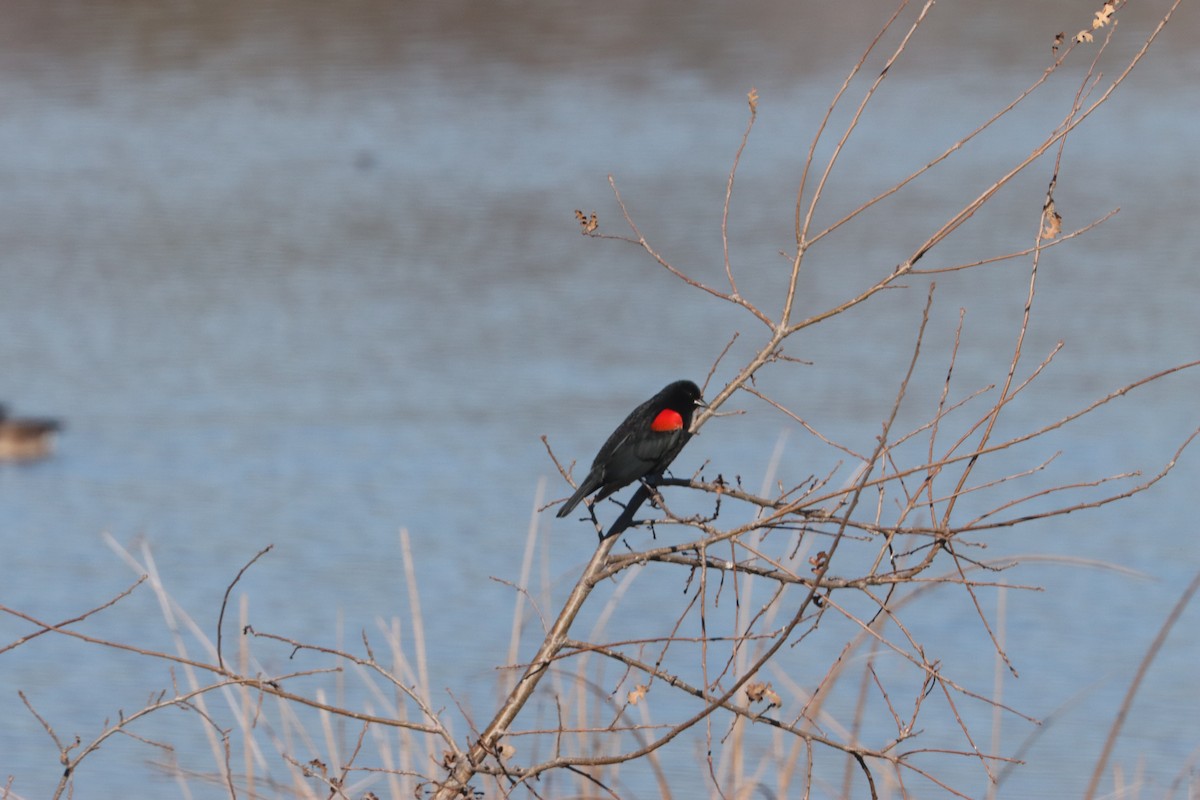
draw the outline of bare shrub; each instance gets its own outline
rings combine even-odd
[[[406,651],[395,624],[344,649],[313,645],[249,627],[243,611],[236,655],[208,639],[156,579],[149,553],[124,555],[152,586],[178,644],[171,653],[88,637],[78,624],[124,599],[128,592],[73,619],[51,622],[5,607],[38,629],[3,650],[50,632],[172,664],[173,686],[135,713],[118,717],[92,741],[64,741],[29,703],[60,751],[65,771],[56,796],[69,794],[74,771],[114,735],[134,736],[140,719],[167,709],[189,710],[203,723],[216,767],[209,776],[231,795],[362,796],[621,796],[622,770],[643,769],[667,798],[672,782],[662,748],[685,741],[716,795],[746,798],[760,788],[771,796],[919,794],[931,785],[963,797],[941,774],[946,758],[970,759],[998,787],[1019,758],[992,750],[960,709],[979,706],[1027,720],[1022,712],[960,680],[905,619],[908,606],[930,599],[971,609],[991,649],[972,655],[1012,670],[992,599],[1023,586],[1005,580],[1011,561],[984,558],[979,546],[998,531],[1101,507],[1146,490],[1166,475],[1196,434],[1185,435],[1155,474],[1086,475],[1067,483],[1037,482],[1050,459],[1038,445],[1119,397],[1199,363],[1172,366],[1110,391],[1074,411],[1016,432],[1001,423],[1008,409],[1052,367],[1057,351],[1027,355],[1024,338],[1035,310],[1040,257],[1103,224],[1111,213],[1066,230],[1055,201],[1062,155],[1074,131],[1111,97],[1149,49],[1179,3],[1173,4],[1133,56],[1109,78],[1095,66],[1114,37],[1123,2],[1106,3],[1079,33],[1054,42],[1052,62],[1018,96],[922,167],[822,228],[815,221],[843,147],[934,6],[901,3],[837,89],[799,171],[794,240],[769,307],[741,294],[728,237],[738,164],[751,136],[761,98],[749,92],[749,120],[729,173],[722,224],[725,281],[706,284],[676,266],[646,238],[611,180],[627,232],[610,233],[596,214],[576,212],[586,237],[631,243],[679,280],[681,291],[706,294],[741,309],[757,337],[750,358],[731,366],[731,332],[716,344],[704,410],[692,427],[701,430],[736,398],[770,409],[836,452],[842,468],[787,486],[771,477],[755,490],[718,471],[641,487],[610,528],[591,517],[600,543],[556,615],[541,620],[545,635],[485,724],[459,719],[435,703],[427,666],[414,560],[404,539],[415,647]],[[937,170],[1042,88],[1067,76],[1064,64],[1089,62],[1061,121],[982,192],[937,224],[908,256],[821,312],[798,317],[797,284],[812,248]],[[783,348],[788,339],[901,285],[924,280],[924,311],[913,320],[907,367],[867,448],[831,439],[757,382],[768,373],[797,367]],[[955,379],[963,318],[946,348],[928,352],[927,336],[937,274],[973,272],[1002,261],[1025,265],[1029,288],[1020,324],[1012,332],[1011,360],[997,385],[959,386]],[[931,267],[931,254],[1017,177],[1033,170],[1045,176],[1040,215],[1030,220],[1027,247]],[[680,584],[679,606],[658,609],[662,633],[641,639],[617,638],[604,624],[639,575]],[[330,668],[271,675],[255,659],[253,643],[323,654]],[[532,564],[540,524],[531,521],[524,572],[513,583],[519,603],[508,662],[517,662],[520,632],[533,621]],[[329,699],[324,689],[292,689],[331,672],[355,674],[375,702],[353,709]],[[945,376],[931,403],[913,408],[911,378],[927,362]],[[615,550],[632,527],[672,528],[673,539]],[[587,634],[577,632],[579,616],[600,584],[612,587]],[[708,510],[677,514],[670,505],[685,492]],[[286,764],[287,782],[257,777],[267,763]],[[339,747],[333,721],[353,726],[351,751]],[[848,105],[850,119],[839,132],[830,121]],[[818,161],[818,145],[833,141],[829,157]],[[463,740],[451,727],[465,722],[472,732]],[[169,755],[169,743],[142,739]]]

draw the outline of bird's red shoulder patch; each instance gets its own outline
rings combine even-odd
[[[671,409],[664,409],[655,417],[650,426],[652,431],[663,432],[681,430],[683,426],[683,420],[680,413]]]

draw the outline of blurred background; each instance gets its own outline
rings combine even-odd
[[[223,590],[254,552],[276,545],[241,581],[254,628],[327,645],[408,610],[397,531],[411,534],[436,684],[483,718],[506,647],[514,591],[490,577],[516,580],[534,503],[568,494],[539,438],[582,467],[628,410],[674,378],[702,379],[735,330],[742,335],[714,380],[723,382],[762,339],[760,324],[675,280],[632,245],[581,238],[573,210],[598,213],[602,233],[625,233],[607,178],[611,173],[641,231],[680,269],[722,286],[721,212],[728,172],[747,119],[746,92],[758,89],[760,114],[739,170],[730,223],[730,253],[744,293],[777,314],[801,166],[826,106],[893,6],[872,2],[631,3],[183,2],[6,2],[0,37],[0,396],[14,412],[65,421],[53,458],[0,466],[0,603],[55,622],[102,603],[137,577],[103,540],[150,548],[168,591],[213,636]],[[1066,345],[1041,382],[1002,419],[1007,435],[1043,425],[1137,378],[1200,356],[1196,131],[1200,129],[1200,15],[1186,3],[1114,99],[1068,141],[1056,198],[1068,232],[1119,207],[1120,214],[1084,238],[1044,253],[1024,375],[1060,340]],[[1080,794],[1143,651],[1200,562],[1194,507],[1200,455],[1189,451],[1168,480],[1120,505],[986,536],[988,555],[1073,556],[1071,564],[1033,558],[1005,578],[1045,590],[1008,594],[1007,649],[1021,677],[1007,680],[1004,701],[1050,723],[1001,796],[1060,797]],[[891,73],[835,169],[817,223],[829,223],[938,154],[1013,98],[1051,63],[1053,35],[1087,27],[1094,2],[941,3]],[[801,283],[800,314],[817,313],[873,283],[1020,158],[1066,115],[1095,45],[1053,84],[945,166],[813,249]],[[163,665],[45,636],[0,656],[0,777],[21,797],[47,797],[61,774],[56,748],[16,695],[20,689],[63,739],[90,735],[170,682]],[[787,353],[812,363],[774,368],[762,386],[828,436],[869,452],[907,364],[928,281],[916,279],[790,341]],[[959,395],[1004,379],[1029,285],[1028,259],[940,278],[926,362],[903,421],[919,425],[939,393],[960,308],[967,314],[955,375]],[[1136,703],[1116,755],[1134,797],[1198,791],[1200,611],[1191,608],[1174,632]],[[1197,423],[1198,377],[1187,373],[1131,394],[1053,440],[1022,469],[1062,450],[1045,480],[1052,485],[1162,467]],[[676,462],[683,475],[703,464],[757,488],[782,437],[784,483],[831,472],[843,458],[761,402],[739,397],[745,415],[714,420]],[[1031,246],[1053,162],[1041,161],[921,265],[944,266]],[[947,592],[914,619],[929,647],[981,694],[992,693],[992,651],[965,593]],[[145,744],[122,739],[86,762],[75,782],[78,800],[129,795],[130,781],[166,781]],[[170,638],[151,593],[143,591],[83,625],[93,635],[170,649]],[[596,542],[585,524],[541,514],[557,601]],[[1167,8],[1157,1],[1128,7],[1100,69],[1115,77]],[[679,603],[684,577],[633,587],[627,613]],[[987,792],[978,761],[947,766],[952,784],[973,797]],[[674,784],[706,792],[692,752],[668,762]],[[1009,716],[1002,736],[1009,753],[1035,728]],[[34,629],[3,617],[0,646]],[[812,673],[791,676],[810,689],[828,664],[815,658]]]

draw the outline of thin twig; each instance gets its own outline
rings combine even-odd
[[[216,636],[216,651],[219,669],[224,670],[225,666],[222,654],[222,641],[223,621],[229,597],[234,587],[249,568],[260,558],[274,548],[274,544],[269,544],[251,558],[238,572],[234,578],[225,589],[222,600],[218,617]]]

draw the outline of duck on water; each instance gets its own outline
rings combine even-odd
[[[48,457],[53,451],[55,435],[62,427],[60,420],[49,418],[29,418],[9,416],[7,408],[0,404],[0,461],[23,461]]]

